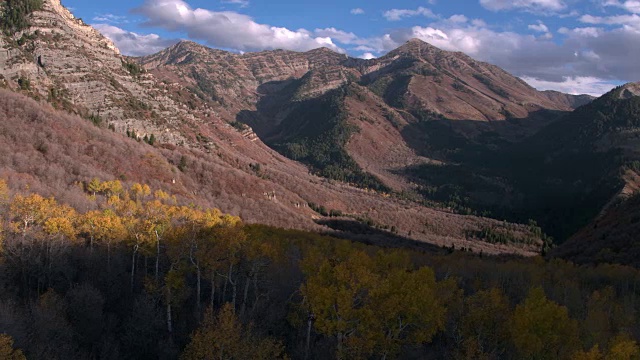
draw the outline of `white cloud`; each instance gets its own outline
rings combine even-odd
[[[464,23],[468,22],[469,19],[465,16],[460,14],[455,14],[457,15],[452,15],[448,20],[453,23]]]
[[[367,60],[374,59],[376,58],[376,56],[370,52],[366,52],[359,56],[359,58]]]
[[[499,11],[517,9],[521,9],[531,11],[559,11],[566,8],[566,4],[561,0],[480,0],[480,4],[487,9],[494,11]]]
[[[93,24],[92,26],[102,33],[106,37],[113,41],[121,52],[126,55],[135,56],[142,56],[158,52],[176,43],[178,40],[164,39],[156,34],[141,35],[136,33],[127,31],[117,27],[107,24]]]
[[[133,11],[147,17],[145,25],[160,27],[170,31],[186,32],[190,39],[197,39],[206,41],[210,46],[233,49],[241,51],[249,51],[271,49],[284,49],[305,51],[321,47],[327,47],[335,51],[345,52],[335,44],[330,37],[315,37],[308,31],[304,29],[295,30],[256,23],[250,16],[229,11],[217,12],[205,9],[193,8],[183,0],[146,0],[143,5]]]
[[[419,7],[415,10],[407,9],[392,9],[384,12],[383,15],[388,21],[398,21],[402,19],[402,18],[418,16],[423,16],[431,18],[436,18],[436,16],[430,9],[423,7]]]
[[[588,15],[584,15],[580,17],[580,21],[589,24],[619,25],[632,27],[640,31],[640,15],[636,14],[629,15],[624,15],[610,16],[604,17]]]
[[[222,3],[226,3],[238,5],[243,8],[249,6],[250,2],[249,0],[221,0]]]
[[[607,6],[613,6],[621,8],[627,11],[632,13],[639,14],[640,12],[640,1],[636,0],[631,0],[622,2],[618,0],[608,0],[602,5]]]
[[[103,23],[115,23],[117,24],[128,23],[127,17],[125,16],[120,16],[112,14],[106,13],[108,14],[97,14],[92,20],[96,22]]]
[[[614,88],[618,84],[595,77],[565,77],[562,81],[556,82],[546,81],[528,77],[523,77],[522,79],[538,90],[553,90],[576,95],[585,94],[595,96],[600,96]]]
[[[334,39],[339,42],[343,44],[351,44],[355,42],[358,38],[358,36],[351,32],[342,31],[332,27],[332,28],[319,29],[315,29],[314,34],[319,37],[329,38]]]
[[[360,15],[365,14],[365,11],[361,8],[355,8],[351,10],[350,13],[354,15]]]
[[[538,32],[546,33],[550,32],[549,31],[548,27],[542,22],[540,21],[536,24],[534,24],[528,25],[528,29]]]

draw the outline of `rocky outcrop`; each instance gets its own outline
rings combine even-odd
[[[185,122],[195,121],[196,117],[171,99],[151,74],[138,73],[119,52],[112,42],[80,19],[75,18],[58,0],[45,0],[42,9],[30,15],[31,27],[10,37],[0,37],[0,45],[4,50],[0,51],[0,75],[5,79],[7,87],[24,92],[37,99],[47,100],[57,107],[100,121],[123,134],[128,130],[141,136],[153,134],[163,142],[189,144],[182,132]]]

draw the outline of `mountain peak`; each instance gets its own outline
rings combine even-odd
[[[632,83],[629,83],[622,86],[620,90],[620,98],[624,99],[628,99],[636,96],[640,96],[640,82],[636,82]]]
[[[417,38],[412,38],[404,44],[389,53],[389,54],[393,56],[400,55],[408,55],[413,56],[422,57],[428,54],[439,53],[444,51],[436,47],[435,46]]]

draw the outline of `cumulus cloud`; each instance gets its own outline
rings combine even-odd
[[[249,16],[235,12],[227,11],[218,12],[200,8],[193,8],[183,0],[146,0],[141,7],[133,11],[148,18],[144,25],[157,27],[172,31],[184,32],[192,39],[203,40],[210,46],[233,49],[241,51],[250,51],[270,49],[284,49],[305,51],[321,47],[327,47],[335,51],[344,52],[344,50],[337,46],[330,37],[314,37],[312,33],[304,29],[292,30],[286,28],[257,23]]]
[[[461,14],[455,14],[457,15],[453,15],[448,19],[450,22],[457,23],[464,23],[468,22],[469,19],[465,16]]]
[[[350,13],[354,15],[361,15],[365,13],[365,11],[361,8],[355,8],[351,10]]]
[[[158,52],[178,42],[178,40],[170,39],[164,39],[156,34],[143,35],[128,31],[122,29],[108,24],[93,24],[92,26],[102,33],[106,37],[113,41],[114,43],[123,54],[133,56],[142,56]]]
[[[618,0],[608,0],[602,5],[607,6],[612,6],[621,8],[629,12],[637,14],[640,13],[640,1],[636,0],[630,0],[622,2]]]
[[[549,31],[548,27],[542,22],[540,21],[536,24],[534,24],[528,25],[528,29],[538,32],[546,33],[550,32]]]
[[[108,14],[98,14],[91,19],[95,22],[102,23],[112,23],[117,24],[128,23],[127,17],[106,13]]]
[[[419,7],[415,10],[407,9],[392,9],[384,12],[383,15],[387,20],[392,21],[398,21],[402,19],[402,18],[418,16],[423,16],[431,18],[436,18],[436,16],[430,9],[423,7]]]
[[[538,90],[553,90],[576,95],[585,94],[593,96],[600,96],[609,91],[618,84],[594,77],[565,77],[563,81],[555,82],[546,81],[528,77],[521,78]]]
[[[366,52],[359,56],[359,58],[367,60],[374,59],[377,57],[373,54],[369,52]]]
[[[314,32],[315,36],[325,38],[329,38],[334,39],[339,42],[343,44],[351,44],[357,42],[358,36],[351,32],[346,32],[332,27],[330,28],[320,29],[316,29]]]
[[[480,0],[480,4],[487,9],[494,11],[500,11],[518,9],[533,11],[559,11],[566,8],[566,4],[561,0]]]
[[[223,0],[220,2],[225,3],[226,3],[238,5],[241,7],[245,7],[249,6],[250,2],[249,0]]]
[[[605,17],[589,15],[584,15],[580,17],[580,21],[585,23],[592,24],[618,25],[627,26],[640,30],[640,16],[636,14],[630,14],[632,15],[627,15],[607,16]]]

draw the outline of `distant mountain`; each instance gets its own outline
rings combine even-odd
[[[383,191],[399,191],[411,189],[410,181],[401,173],[408,167],[442,161],[442,149],[433,143],[430,129],[424,129],[424,123],[440,120],[454,120],[454,134],[474,137],[493,128],[492,122],[515,118],[532,118],[525,126],[510,127],[503,135],[512,138],[531,134],[554,118],[538,114],[572,110],[575,105],[584,103],[586,98],[540,92],[495,66],[477,61],[463,54],[444,51],[415,38],[380,59],[369,60],[353,59],[326,49],[317,49],[303,54],[280,50],[240,55],[212,49],[190,42],[182,42],[157,54],[137,59],[142,65],[160,79],[181,84],[207,102],[221,118],[250,125],[263,141],[289,158],[307,163],[319,175]]]
[[[61,196],[67,203],[84,204],[76,184],[95,178],[144,182],[179,195],[183,202],[215,207],[241,217],[247,222],[321,231],[348,230],[355,228],[344,224],[359,223],[358,233],[370,228],[383,239],[411,239],[439,246],[457,246],[490,253],[511,252],[533,254],[540,249],[541,241],[535,230],[523,225],[506,224],[491,219],[459,215],[410,202],[381,192],[367,191],[310,174],[308,168],[277,153],[265,145],[249,127],[233,121],[240,113],[261,119],[260,108],[281,110],[259,102],[270,95],[302,99],[322,99],[333,91],[347,91],[340,84],[353,70],[333,72],[326,70],[339,63],[357,61],[324,49],[303,53],[280,51],[238,55],[203,48],[192,43],[184,42],[155,57],[165,65],[150,73],[132,59],[121,56],[111,42],[70,13],[58,0],[45,0],[41,8],[24,16],[24,28],[0,33],[0,86],[8,89],[0,92],[2,151],[0,172],[15,190],[26,186],[45,194]],[[481,236],[486,228],[503,233],[503,243],[491,242]],[[218,83],[206,80],[210,73],[216,73]],[[355,167],[354,174],[368,178],[367,173]],[[145,64],[152,69],[151,56]]]

